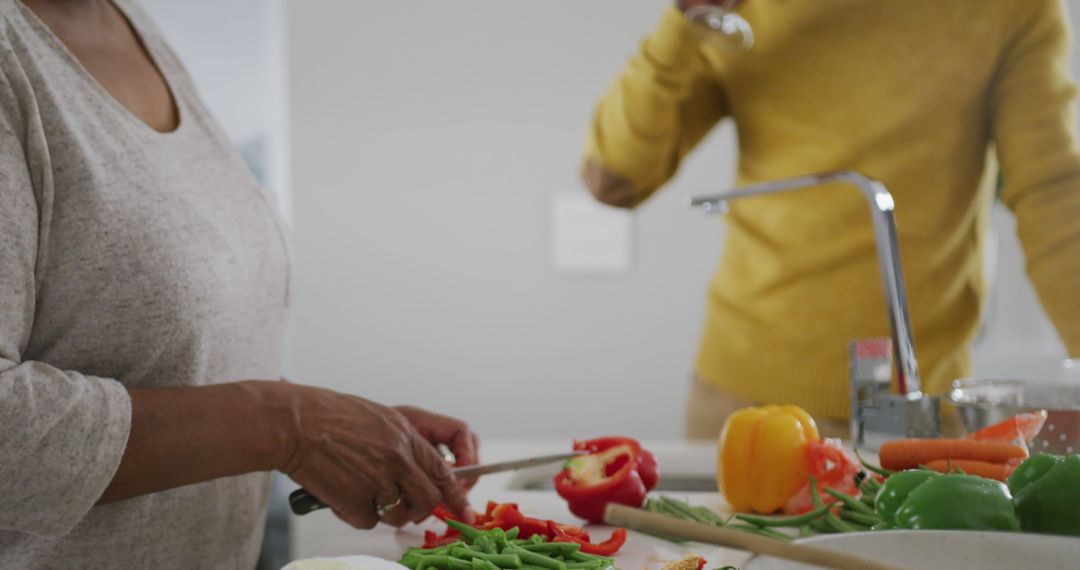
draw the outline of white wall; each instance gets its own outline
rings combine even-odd
[[[699,333],[705,289],[719,252],[720,225],[685,208],[681,202],[690,192],[719,190],[730,182],[731,136],[716,136],[673,186],[638,216],[636,269],[621,277],[567,277],[548,270],[547,220],[551,193],[580,189],[577,170],[590,108],[661,11],[663,1],[425,2],[354,2],[347,0],[290,2],[289,28],[297,269],[296,303],[293,314],[293,377],[389,402],[413,402],[470,419],[482,435],[573,435],[607,432],[665,435],[681,434],[681,409]]]
[[[280,208],[288,220],[290,207],[288,181],[286,79],[283,12],[283,0],[187,0],[180,2],[169,0],[140,0],[140,4],[146,9],[190,72],[204,101],[265,186],[277,196]]]
[[[667,4],[665,0],[402,2],[307,1],[287,3],[297,285],[292,325],[291,377],[391,403],[416,403],[469,419],[482,435],[573,436],[609,432],[658,437],[681,435],[683,401],[701,326],[705,291],[722,245],[722,226],[682,206],[687,195],[724,189],[732,179],[734,150],[731,127],[720,129],[686,165],[679,179],[637,213],[636,269],[619,277],[574,277],[552,273],[547,266],[548,201],[554,192],[579,189],[577,170],[583,136],[593,104]],[[1062,350],[1027,285],[1007,215],[999,215],[1003,244],[998,290],[1009,302],[995,301],[994,323],[978,353],[977,371],[1033,373],[1054,365]]]

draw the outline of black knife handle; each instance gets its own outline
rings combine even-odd
[[[319,509],[326,508],[327,505],[303,488],[301,488],[292,492],[289,496],[289,502],[292,512],[297,515],[304,515]]]

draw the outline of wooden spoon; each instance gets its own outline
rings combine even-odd
[[[607,506],[605,513],[605,523],[665,537],[719,545],[812,565],[843,570],[904,570],[896,566],[844,553],[812,546],[797,544],[741,531],[693,522],[613,503]]]

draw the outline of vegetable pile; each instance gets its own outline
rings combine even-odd
[[[506,569],[529,570],[614,570],[613,560],[605,556],[583,552],[580,544],[572,542],[550,542],[541,534],[535,534],[527,538],[521,538],[521,528],[481,530],[460,522],[448,519],[446,523],[460,535],[460,540],[432,548],[410,548],[403,555],[399,563],[413,570],[495,570]]]
[[[614,554],[625,543],[627,534],[625,529],[615,529],[608,540],[597,543],[593,543],[588,532],[580,527],[525,516],[514,503],[497,503],[489,501],[484,513],[478,514],[473,526],[453,520],[448,510],[438,507],[433,514],[448,525],[447,531],[441,535],[431,531],[425,531],[424,549],[436,549],[442,546],[460,541],[464,535],[461,527],[466,527],[474,531],[486,531],[499,530],[505,533],[515,531],[515,538],[532,540],[536,536],[545,541],[575,544],[584,553],[605,556]]]
[[[786,405],[743,409],[730,417],[721,436],[718,479],[722,490],[739,513],[726,520],[708,510],[663,497],[648,500],[645,509],[693,521],[756,533],[780,539],[790,539],[796,528],[799,535],[895,529],[1025,531],[1080,536],[1080,455],[1062,456],[1038,455],[1028,458],[1027,442],[1040,432],[1046,413],[1021,414],[960,439],[904,439],[885,443],[880,450],[881,468],[866,464],[842,448],[837,441],[817,439],[812,420],[801,410]],[[792,470],[796,467],[804,484],[793,493]],[[789,516],[768,516],[782,507]]]

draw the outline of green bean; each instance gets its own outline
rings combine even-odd
[[[531,565],[523,565],[521,569],[518,570],[548,570],[547,568],[539,566]]]
[[[799,527],[799,537],[809,537],[812,533],[812,529],[809,523],[803,525]]]
[[[506,532],[506,539],[509,541],[514,541],[518,536],[520,531],[520,527],[514,527]]]
[[[828,534],[837,532],[837,530],[828,524],[822,519],[818,519],[810,522],[809,525],[813,530],[819,533]]]
[[[565,565],[568,570],[599,570],[603,564],[599,561],[593,560],[595,561],[583,562],[566,562]]]
[[[700,514],[703,518],[707,519],[709,523],[715,526],[722,526],[725,524],[723,519],[713,511],[703,506],[696,506],[691,509]]]
[[[528,539],[530,544],[538,544],[545,543],[546,541],[545,537],[541,535],[535,534],[537,535],[533,535]]]
[[[493,554],[498,554],[498,550],[494,542],[488,534],[484,534],[475,540],[476,545],[480,547],[484,553]]]
[[[859,529],[855,526],[842,520],[834,514],[828,511],[823,517],[826,523],[827,523],[839,532],[857,532]]]
[[[569,560],[583,562],[585,561],[596,560],[600,561],[602,565],[613,565],[613,559],[605,556],[578,551],[568,557]]]
[[[859,454],[856,449],[855,453],[860,462],[864,468],[870,471],[880,475],[887,478],[896,472],[894,471],[880,467],[877,467],[867,463]]]
[[[418,566],[419,569],[435,566],[436,567],[446,568],[450,570],[472,570],[472,564],[447,555],[434,555],[423,557]]]
[[[707,518],[694,511],[687,503],[668,498],[669,497],[661,497],[660,500],[675,511],[682,516],[679,518],[689,519],[696,522],[707,524],[711,524]]]
[[[850,509],[871,516],[875,516],[874,510],[859,500],[851,496],[826,486],[825,491],[838,500]]]
[[[411,555],[405,554],[399,562],[402,565],[414,570],[418,567],[423,557],[418,555]]]
[[[470,525],[449,519],[446,519],[446,524],[450,527],[460,532],[463,538],[467,541],[474,540],[483,535],[483,532]]]
[[[471,559],[471,563],[474,570],[502,570],[499,566],[488,560],[482,559],[484,558],[475,557]]]
[[[788,541],[792,540],[791,536],[766,527],[759,527],[754,525],[734,523],[728,525],[728,528],[734,529],[771,538]]]
[[[737,514],[735,518],[748,523],[761,527],[784,526],[798,526],[809,522],[822,516],[830,507],[823,505],[804,514],[795,516],[779,517],[761,516],[745,514]]]
[[[523,563],[538,566],[542,566],[551,570],[566,570],[565,563],[554,559],[544,555],[532,552],[521,547],[510,547],[507,551],[520,557]]]
[[[840,510],[840,518],[851,523],[853,523],[870,527],[871,527],[883,521],[879,516],[873,515],[866,515],[865,513],[844,509]]]
[[[577,552],[580,550],[580,545],[575,543],[565,542],[550,542],[539,544],[521,546],[526,550],[533,552],[550,555],[555,555],[568,556]]]
[[[461,559],[472,559],[477,558],[491,562],[501,568],[519,568],[522,564],[520,557],[512,554],[494,554],[479,552],[465,548],[457,548],[451,550],[450,554],[455,557]]]

